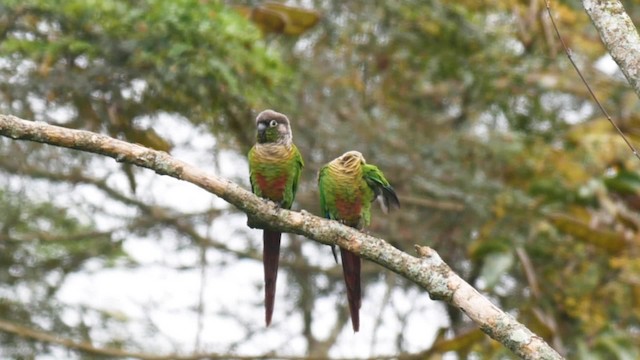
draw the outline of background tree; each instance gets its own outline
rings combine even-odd
[[[346,149],[357,149],[383,169],[398,192],[404,208],[387,218],[377,216],[370,231],[408,252],[416,242],[434,247],[457,272],[571,358],[634,358],[638,356],[638,265],[635,246],[639,235],[637,162],[592,104],[555,39],[541,1],[480,3],[474,2],[407,1],[400,3],[313,1],[321,21],[304,34],[287,30],[291,23],[313,23],[313,11],[247,2],[243,7],[215,1],[146,1],[132,2],[37,1],[5,2],[0,6],[0,111],[29,118],[100,132],[161,150],[248,182],[243,157],[253,141],[253,110],[272,107],[289,115],[306,165],[296,207],[318,213],[314,171]],[[366,261],[363,268],[363,323],[357,338],[350,332],[340,273],[327,248],[291,235],[284,256],[275,325],[266,331],[262,324],[258,233],[244,228],[244,218],[216,200],[206,204],[184,199],[193,190],[99,158],[33,145],[0,140],[3,191],[0,196],[3,276],[1,317],[14,323],[107,347],[186,352],[197,350],[325,356],[452,352],[461,357],[502,358],[510,354],[483,335],[459,312],[432,303],[416,287]],[[194,316],[194,332],[185,335],[167,334],[167,302],[179,295],[167,288],[166,297],[141,300],[133,310],[68,300],[69,288],[86,291],[76,280],[101,274],[146,274],[159,266],[167,277],[186,274],[198,280],[177,312],[184,317]],[[557,20],[583,71],[627,134],[635,141],[637,99],[624,80],[607,65],[605,51],[586,15],[576,3],[553,3]],[[82,356],[60,347],[5,331],[0,337],[7,357]],[[431,317],[443,328],[428,339],[423,325]],[[133,296],[125,283],[118,283],[115,298]],[[638,8],[629,2],[625,8],[636,21]],[[233,293],[236,300],[231,306],[219,292]],[[243,288],[222,279],[242,279]],[[263,29],[262,35],[243,15]],[[141,256],[152,249],[159,255]]]

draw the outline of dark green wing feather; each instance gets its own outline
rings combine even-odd
[[[293,198],[295,199],[296,194],[300,177],[302,172],[302,168],[304,167],[304,162],[301,154],[295,144],[293,146],[294,155],[293,153],[294,158],[294,162],[293,179],[292,188]]]
[[[254,171],[251,165],[252,163],[253,157],[255,156],[254,151],[255,151],[255,147],[252,147],[248,153],[247,158],[248,158],[249,166],[249,170],[250,174],[249,178],[251,187],[251,191],[255,194],[255,187],[253,179],[253,171]]]
[[[368,164],[363,165],[363,176],[368,186],[374,191],[375,197],[372,201],[376,198],[380,196],[382,199],[386,208],[388,209],[392,207],[399,208],[400,204],[399,200],[393,188],[389,183],[382,172],[374,165]]]
[[[320,169],[318,177],[318,185],[320,200],[320,208],[322,216],[326,218],[330,218],[330,213],[326,203],[326,195],[327,197],[326,191],[329,190],[325,188],[326,184],[325,183],[325,177],[328,176],[327,171],[327,166],[325,165]]]

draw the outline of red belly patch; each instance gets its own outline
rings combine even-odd
[[[262,196],[269,199],[273,201],[282,201],[284,196],[285,189],[287,182],[287,176],[283,175],[273,178],[268,178],[259,174],[256,175],[257,186],[262,191]]]
[[[357,222],[360,218],[361,214],[362,206],[361,198],[358,196],[351,200],[347,200],[337,197],[336,200],[336,207],[341,220],[348,222]]]

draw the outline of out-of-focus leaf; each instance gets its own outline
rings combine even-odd
[[[623,170],[619,170],[614,176],[605,178],[604,183],[608,190],[619,193],[624,194],[640,194],[640,176],[637,172],[633,171]]]
[[[575,191],[564,186],[561,182],[556,179],[546,178],[540,178],[532,179],[529,191],[533,196],[539,196],[543,198],[545,202],[552,202],[569,203],[576,200],[577,198]]]
[[[589,343],[582,340],[578,340],[577,345],[577,353],[580,355],[575,358],[590,360],[608,360],[612,359],[619,360],[634,360],[638,359],[640,355],[637,348],[629,338],[619,330],[608,330],[599,337]]]
[[[240,6],[235,6],[236,10],[256,24],[264,33],[282,33],[294,36],[299,36],[313,27],[317,24],[320,18],[320,14],[316,11],[299,7],[290,6],[279,3],[271,2],[267,2],[256,7]]]
[[[268,33],[281,33],[285,31],[287,21],[286,17],[282,14],[276,11],[267,8],[261,7],[257,7],[250,10],[249,19],[256,24],[263,32]]]
[[[578,240],[583,241],[606,251],[612,254],[617,254],[626,248],[626,241],[623,234],[613,231],[597,229],[592,228],[588,223],[579,220],[573,217],[563,214],[553,214],[549,216],[552,223],[561,231],[572,235]]]
[[[612,128],[609,122],[605,118],[601,118],[573,126],[567,135],[567,139],[580,145],[582,150],[591,156],[597,163],[604,164],[612,163],[620,158],[624,158],[629,151],[628,147],[621,141],[619,136]]]
[[[629,342],[627,338],[619,337],[608,336],[604,336],[599,339],[598,345],[603,348],[607,350],[615,359],[620,360],[637,360],[639,357],[638,350]]]
[[[588,349],[588,347],[585,341],[579,340],[577,342],[577,352],[578,356],[576,358],[583,360],[604,360],[606,359]]]
[[[490,237],[488,238],[480,237],[477,239],[468,246],[468,253],[470,258],[475,260],[479,260],[487,256],[492,253],[496,253],[508,251],[512,247],[507,238],[500,238]]]
[[[167,140],[163,138],[159,135],[151,128],[142,130],[134,127],[127,127],[123,132],[127,140],[134,143],[137,143],[156,150],[168,152],[172,149],[172,144]]]
[[[284,33],[288,35],[300,35],[316,25],[320,18],[319,13],[313,10],[306,9],[299,7],[288,6],[280,3],[268,2],[262,5],[262,8],[278,13],[285,21]]]

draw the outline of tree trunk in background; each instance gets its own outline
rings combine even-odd
[[[589,16],[597,29],[604,44],[610,54],[619,66],[638,96],[640,97],[640,37],[631,19],[626,12],[622,4],[619,0],[582,0],[583,6]]]

